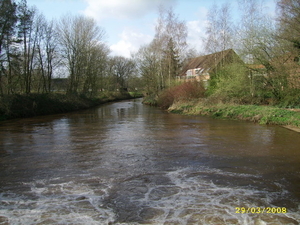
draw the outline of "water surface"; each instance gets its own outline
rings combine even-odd
[[[213,119],[208,117],[188,116],[169,114],[156,108],[142,105],[140,99],[107,104],[97,108],[68,114],[47,116],[7,121],[0,124],[0,224],[256,224],[299,224],[300,218],[300,134],[278,126],[265,126],[245,122]],[[236,213],[236,207],[286,208],[288,213]]]

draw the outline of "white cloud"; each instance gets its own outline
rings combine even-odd
[[[141,45],[149,43],[152,39],[152,36],[141,33],[134,30],[130,28],[125,28],[120,36],[120,41],[119,41],[115,44],[111,45],[110,48],[112,52],[112,55],[120,55],[126,57],[130,57],[131,53],[138,51],[138,50]]]
[[[84,15],[90,16],[96,19],[96,20],[100,20],[106,18],[130,19],[135,18],[139,18],[150,12],[157,10],[160,5],[168,6],[172,6],[178,1],[176,0],[120,0],[85,0],[89,6],[84,10]]]
[[[125,57],[130,57],[131,52],[133,47],[131,43],[124,40],[120,40],[118,43],[111,46],[110,45],[111,52],[112,50],[112,55],[124,56]]]
[[[159,6],[169,7],[174,6],[178,0],[85,0],[87,6],[83,12],[84,15],[94,18],[98,23],[99,25],[104,26],[109,35],[110,48],[112,52],[112,55],[121,55],[129,58],[132,52],[136,52],[141,45],[148,43],[152,40],[152,27],[148,25],[153,19],[153,14],[157,11]],[[123,32],[118,35],[121,29]],[[128,28],[129,26],[135,28]]]
[[[205,32],[206,21],[202,21],[196,20],[198,21],[188,21],[187,23],[188,33],[187,42],[189,46],[189,47],[193,48],[199,52],[202,52],[204,47],[203,44],[203,37],[204,39],[206,35]]]
[[[270,17],[272,18],[276,18],[277,14],[276,13],[276,4],[274,4],[274,1],[268,1],[266,2],[266,6],[265,10]]]
[[[199,9],[194,12],[196,12],[195,14],[198,18],[197,20],[189,21],[186,22],[187,27],[188,31],[187,44],[188,42],[189,47],[194,49],[199,53],[204,51],[203,40],[206,36],[205,32],[208,21],[207,20],[207,15],[208,9],[204,7],[200,7]]]

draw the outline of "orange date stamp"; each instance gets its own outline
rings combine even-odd
[[[235,213],[246,214],[244,213],[261,214],[265,213],[270,214],[281,214],[287,213],[287,208],[285,207],[235,207]]]

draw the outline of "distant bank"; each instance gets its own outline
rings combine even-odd
[[[0,97],[0,121],[9,119],[31,117],[35,116],[46,115],[69,112],[84,109],[90,108],[104,103],[114,101],[134,98],[140,96],[135,94],[132,95],[127,92],[122,93],[118,92],[110,93],[104,96],[97,98],[88,98],[84,96],[76,95],[70,95],[54,93],[40,94],[36,94],[20,95],[18,94],[3,96]]]

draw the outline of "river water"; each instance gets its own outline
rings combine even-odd
[[[47,116],[7,121],[0,124],[0,224],[167,224],[286,224],[300,224],[300,134],[278,126],[267,126],[237,121],[214,119],[208,117],[175,115],[141,104],[141,100],[133,100],[102,105],[97,108],[68,114]]]

